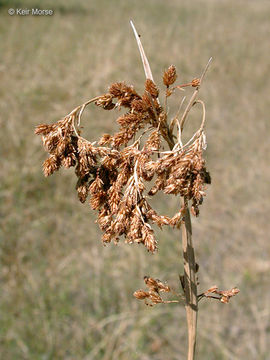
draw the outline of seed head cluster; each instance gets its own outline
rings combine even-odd
[[[83,203],[88,199],[91,207],[98,212],[97,221],[103,233],[103,243],[118,242],[120,237],[124,235],[126,243],[142,243],[150,252],[154,252],[157,247],[153,226],[180,226],[185,208],[179,208],[173,217],[158,214],[150,205],[150,199],[159,192],[169,195],[183,196],[188,201],[192,201],[192,212],[197,217],[199,213],[199,206],[202,202],[205,195],[205,184],[210,183],[210,176],[206,169],[203,157],[203,151],[205,147],[205,135],[202,127],[187,144],[183,145],[179,140],[179,136],[173,135],[173,127],[169,126],[166,106],[162,107],[158,98],[159,90],[156,84],[150,79],[146,79],[143,95],[139,95],[133,87],[121,82],[112,84],[106,93],[91,100],[75,109],[63,119],[51,125],[44,124],[37,126],[35,133],[42,136],[44,148],[49,153],[49,157],[43,164],[44,175],[48,176],[52,174],[62,166],[67,168],[74,167],[77,180],[76,188],[79,200]],[[82,137],[78,128],[81,115],[85,107],[91,102],[107,111],[125,107],[126,113],[118,117],[117,122],[120,129],[114,134],[105,134],[97,141],[91,143]],[[172,65],[163,73],[163,82],[165,86],[165,96],[169,93],[168,89],[177,79],[176,68]],[[166,152],[165,146],[170,147]],[[195,86],[191,81],[190,86]]]
[[[133,295],[136,299],[140,300],[144,300],[145,304],[149,306],[153,306],[160,303],[164,304],[171,303],[176,303],[180,301],[176,300],[164,300],[161,295],[162,292],[169,293],[171,292],[171,288],[165,283],[164,283],[158,279],[155,279],[151,277],[147,276],[144,276],[144,281],[148,289],[148,291],[143,291],[145,290],[140,289],[134,292]]]
[[[213,286],[203,293],[199,295],[198,296],[199,299],[204,298],[209,298],[218,300],[223,303],[227,304],[231,298],[232,297],[238,294],[241,291],[236,287],[235,287],[229,290],[219,290],[217,286]]]

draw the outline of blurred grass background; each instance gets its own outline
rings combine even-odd
[[[21,8],[40,7],[40,2],[32,0],[1,1],[0,6],[0,93],[1,211],[0,254],[1,267],[0,328],[0,358],[7,360],[20,359],[43,360],[51,359],[158,360],[185,359],[186,349],[185,310],[179,305],[146,307],[132,297],[133,291],[143,286],[143,275],[152,275],[178,287],[178,275],[182,270],[180,236],[176,229],[159,232],[159,251],[155,256],[148,254],[142,246],[120,244],[103,247],[93,213],[88,206],[79,203],[74,189],[76,180],[72,170],[63,170],[46,180],[42,175],[41,164],[45,157],[39,138],[33,134],[35,126],[40,123],[56,121],[86,100],[105,91],[111,82],[124,80],[142,90],[145,77],[129,22],[132,18],[140,34],[157,83],[162,87],[161,74],[172,63],[177,66],[180,83],[198,77],[211,55],[213,60],[201,92],[201,98],[206,102],[208,147],[206,155],[213,182],[209,188],[199,218],[194,220],[194,238],[197,260],[200,265],[200,287],[202,291],[216,284],[223,290],[237,285],[242,291],[229,305],[202,300],[199,314],[198,359],[247,359],[269,359],[270,326],[269,291],[270,254],[269,227],[269,114],[270,98],[269,23],[270,1],[226,0],[167,1],[157,0],[142,1],[104,0],[85,2],[81,0],[42,1],[42,8],[55,10],[52,17],[8,16],[8,7]],[[84,116],[85,137],[94,140],[103,133],[115,131],[113,114],[91,107]],[[172,213],[178,204],[174,197],[156,203],[163,213]],[[177,97],[171,105],[172,114],[179,101]]]

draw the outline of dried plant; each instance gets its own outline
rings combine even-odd
[[[146,305],[152,306],[159,303],[167,304],[170,303],[177,303],[180,301],[178,300],[163,300],[160,293],[163,292],[169,293],[172,291],[170,287],[164,283],[163,283],[158,279],[154,279],[148,276],[145,276],[144,279],[145,283],[148,288],[148,291],[141,290],[141,289],[134,292],[133,296],[140,300],[144,300]]]
[[[113,83],[105,93],[92,99],[77,107],[57,123],[49,125],[43,124],[36,127],[35,133],[42,136],[44,148],[50,154],[43,164],[43,171],[45,176],[51,175],[61,167],[74,167],[77,180],[76,188],[79,200],[83,203],[88,199],[91,208],[97,212],[97,222],[103,234],[102,239],[103,243],[118,242],[122,236],[126,243],[142,243],[151,253],[157,250],[157,241],[154,230],[155,224],[159,227],[168,226],[182,228],[184,275],[180,276],[184,298],[187,315],[189,339],[188,359],[193,359],[195,348],[198,301],[203,298],[215,298],[225,303],[240,291],[235,288],[230,291],[220,291],[214,287],[197,296],[197,271],[191,234],[191,223],[189,209],[194,216],[199,216],[199,209],[205,195],[206,185],[212,182],[202,154],[206,148],[205,123],[205,106],[202,100],[196,99],[210,61],[201,76],[183,84],[176,84],[177,74],[175,66],[171,65],[163,74],[164,94],[165,102],[162,107],[159,98],[159,89],[154,80],[139,37],[131,22],[140,51],[146,76],[143,93],[139,94],[134,87],[123,82]],[[116,119],[120,129],[113,135],[105,134],[95,142],[90,142],[82,137],[80,125],[82,113],[89,104],[113,111],[125,108],[127,112]],[[150,277],[144,277],[149,291],[139,290],[133,294],[138,299],[144,299],[147,305],[174,303],[180,300],[162,300],[161,292],[171,293],[170,287],[161,282]],[[151,198],[160,191],[167,195],[175,195],[179,197],[179,207],[172,217],[157,212],[151,205]],[[182,90],[187,87],[195,88],[191,97],[180,118],[181,107],[176,115],[170,119],[167,110],[167,101],[178,89]],[[197,104],[202,107],[202,118],[200,127],[186,143],[182,143],[182,134],[190,109]]]

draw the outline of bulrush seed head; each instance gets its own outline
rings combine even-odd
[[[198,267],[195,261],[194,248],[192,242],[192,229],[189,212],[189,201],[191,205],[191,211],[194,216],[199,216],[199,208],[205,196],[206,184],[211,184],[211,177],[206,168],[203,152],[206,148],[206,137],[204,132],[205,118],[205,106],[202,100],[197,99],[202,80],[209,65],[210,59],[201,77],[179,85],[175,84],[177,77],[175,65],[171,65],[163,74],[163,83],[166,87],[164,94],[164,106],[160,104],[159,90],[153,78],[149,64],[134,26],[131,22],[139,48],[147,80],[144,85],[144,93],[140,96],[133,87],[123,82],[113,83],[107,92],[88,101],[72,110],[65,118],[51,125],[43,124],[37,126],[35,133],[42,136],[44,148],[49,154],[49,158],[43,162],[43,171],[45,176],[51,175],[62,166],[69,167],[74,166],[77,179],[76,188],[79,200],[83,203],[88,200],[92,209],[97,212],[97,222],[103,234],[102,239],[104,244],[112,242],[117,243],[123,235],[127,244],[142,243],[151,254],[157,250],[157,242],[154,231],[155,224],[161,228],[165,226],[178,227],[182,226],[182,243],[184,258],[184,275],[179,275],[184,295],[173,293],[181,298],[177,300],[164,300],[163,296],[172,292],[171,287],[159,280],[148,276],[143,277],[148,291],[140,289],[134,292],[134,297],[144,301],[146,305],[152,306],[158,304],[176,303],[184,299],[187,315],[189,341],[188,358],[194,360],[198,303],[201,298],[213,298],[226,303],[240,291],[236,288],[220,292],[216,286],[197,296],[198,279],[197,275]],[[124,107],[127,111],[116,120],[119,128],[115,134],[105,134],[92,143],[82,137],[80,127],[82,112],[91,102],[105,110],[118,110]],[[177,195],[181,201],[181,206],[171,218],[165,215],[160,215],[150,204],[151,198],[160,191],[166,196]],[[182,134],[187,117],[195,104],[200,104],[202,108],[202,119],[200,127],[186,144],[182,143]],[[187,87],[195,89],[180,118],[180,111],[185,99],[182,99],[177,114],[169,120],[168,100],[178,89],[182,90]]]
[[[150,78],[145,81],[145,92],[141,97],[132,86],[121,82],[112,84],[109,88],[109,92],[94,98],[76,108],[63,119],[51,125],[41,124],[36,129],[36,134],[42,136],[45,149],[50,155],[43,165],[44,176],[49,176],[62,166],[69,167],[74,166],[77,179],[76,188],[79,200],[83,203],[89,198],[89,202],[92,209],[98,212],[97,221],[103,233],[103,242],[107,243],[112,241],[117,242],[122,235],[127,243],[139,243],[144,244],[148,251],[153,252],[158,248],[153,226],[180,226],[183,219],[183,207],[171,218],[165,215],[159,215],[151,206],[146,193],[146,184],[154,179],[154,184],[148,193],[151,197],[160,191],[167,195],[174,195],[183,196],[192,202],[192,212],[197,217],[199,213],[199,207],[205,195],[205,184],[210,182],[210,176],[205,167],[205,162],[203,158],[204,138],[203,124],[186,145],[181,144],[180,134],[172,134],[172,127],[168,127],[168,115],[165,108],[161,106],[158,99],[159,91],[157,86]],[[118,117],[117,122],[120,130],[114,134],[105,134],[96,142],[91,143],[82,137],[78,128],[83,110],[91,103],[106,110],[112,110],[123,106],[127,109],[126,113]],[[163,74],[163,83],[168,87],[174,83],[177,77],[175,68],[172,64]],[[196,79],[191,82],[192,86],[199,86],[200,81]],[[166,151],[166,144],[170,145],[170,150]],[[158,302],[157,298],[151,300]]]
[[[164,85],[168,87],[173,84],[174,84],[177,78],[177,76],[176,69],[174,65],[172,65],[165,71],[164,72],[163,77],[163,81]]]

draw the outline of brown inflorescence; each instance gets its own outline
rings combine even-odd
[[[174,65],[171,65],[165,72],[164,70],[163,79],[163,83],[168,87],[173,84],[174,84],[177,78],[177,76],[176,69]]]
[[[160,104],[158,97],[159,91],[153,80],[147,79],[145,83],[145,89],[142,97],[135,91],[134,87],[121,82],[112,84],[107,93],[93,99],[75,109],[63,119],[51,125],[44,124],[37,126],[35,133],[42,136],[45,150],[49,153],[49,157],[43,164],[44,175],[49,176],[61,167],[75,167],[75,173],[78,178],[76,188],[79,200],[84,203],[89,197],[89,202],[92,209],[98,212],[97,221],[103,233],[103,242],[108,243],[112,241],[118,242],[120,237],[124,235],[126,243],[141,243],[151,252],[156,251],[157,245],[153,226],[180,226],[183,219],[184,207],[180,208],[171,218],[165,215],[160,215],[150,206],[149,199],[159,191],[184,197],[192,202],[192,212],[196,217],[199,213],[199,206],[202,202],[205,195],[205,184],[210,183],[210,176],[206,169],[203,157],[204,141],[204,134],[202,128],[196,135],[192,141],[185,145],[175,142],[176,136],[172,134],[167,121],[168,114]],[[83,109],[91,102],[107,111],[123,107],[127,109],[126,113],[120,115],[117,120],[120,129],[113,135],[105,134],[96,142],[90,142],[83,138],[77,129]],[[168,87],[176,81],[176,69],[172,64],[163,75],[163,82]],[[170,146],[170,151],[164,151],[166,143]],[[153,180],[149,191],[146,184]],[[200,84],[193,79],[194,86]]]
[[[223,303],[229,303],[230,298],[238,294],[241,291],[236,287],[235,287],[229,290],[218,290],[218,288],[217,286],[213,286],[203,293],[198,296],[199,298],[199,299],[204,297],[206,298],[210,298],[218,300]]]
[[[159,90],[157,86],[151,79],[147,79],[145,83],[145,89],[153,98],[157,98],[159,94]]]
[[[180,301],[176,300],[164,300],[161,295],[162,292],[169,293],[171,292],[171,288],[169,286],[158,279],[155,279],[151,277],[145,275],[144,280],[144,281],[147,287],[148,287],[148,291],[145,291],[141,289],[138,290],[133,293],[133,296],[139,300],[144,300],[145,304],[149,306],[151,306],[162,303],[164,304],[171,303],[176,303]]]

